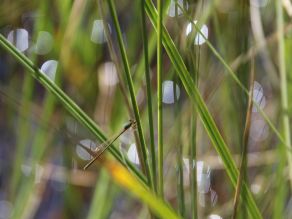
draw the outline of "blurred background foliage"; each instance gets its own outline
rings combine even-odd
[[[263,218],[292,218],[291,175],[292,168],[290,127],[291,123],[292,71],[290,56],[292,49],[291,27],[292,5],[290,1],[256,0],[201,0],[197,1],[183,0],[163,1],[163,22],[218,128],[239,169],[241,157],[246,156],[248,161],[243,173],[244,179]],[[137,195],[134,187],[127,188],[109,167],[112,159],[107,151],[103,156],[110,160],[96,164],[85,172],[81,169],[91,157],[79,146],[82,144],[92,149],[102,142],[68,112],[53,95],[31,76],[29,72],[1,44],[0,53],[0,218],[151,218],[157,211],[149,211],[149,196]],[[54,1],[0,0],[0,33],[28,58],[96,122],[106,136],[115,136],[131,118],[135,118],[124,67],[125,63],[120,52],[119,37],[114,18],[105,0],[71,0]],[[226,173],[228,169],[214,148],[206,127],[188,95],[176,67],[163,48],[162,53],[162,78],[164,174],[164,199],[168,206],[180,216],[186,218],[230,218],[234,211],[238,211],[237,218],[253,218],[247,212],[244,200],[240,204],[238,210],[234,209],[235,189]],[[149,157],[157,156],[157,152],[153,155],[150,146],[152,141],[157,145],[157,61],[156,57],[157,39],[156,31],[147,15],[146,27],[152,103],[148,98],[145,72],[141,14],[141,1],[120,0],[114,2],[130,69]],[[127,159],[140,170],[140,136],[130,129],[116,141],[114,147],[121,152],[123,159]],[[253,92],[252,99],[256,104],[248,111],[248,96],[223,63],[228,64],[242,85]],[[244,133],[246,121],[250,121],[246,154],[242,154]],[[154,129],[152,137],[148,119],[153,119]],[[250,84],[252,70],[254,74],[254,83]],[[149,114],[149,104],[153,111],[153,118]],[[261,110],[265,113],[269,121],[261,115]],[[247,111],[251,112],[251,118],[246,117]],[[195,182],[191,180],[193,173],[196,177]],[[164,216],[158,213],[160,217],[168,218],[166,212]],[[214,51],[221,55],[221,61]]]

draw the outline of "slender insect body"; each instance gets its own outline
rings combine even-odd
[[[98,145],[94,151],[84,146],[81,147],[83,148],[92,156],[94,157],[85,165],[83,169],[85,170],[95,162],[109,146],[110,146],[124,133],[129,129],[132,127],[134,130],[136,127],[136,121],[131,119],[130,121],[129,119],[129,123],[126,124],[121,132],[116,135],[115,137],[108,141],[102,144]]]

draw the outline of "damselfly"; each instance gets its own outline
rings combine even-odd
[[[111,145],[124,133],[131,128],[135,129],[136,127],[136,121],[131,119],[128,123],[124,125],[123,129],[116,135],[108,140],[101,144],[95,144],[98,146],[94,149],[92,149],[83,144],[82,141],[79,141],[78,146],[79,146],[83,149],[89,154],[93,157],[83,168],[84,170],[91,166]],[[23,104],[20,102],[15,98],[11,96],[10,96],[0,88],[0,94],[7,102],[11,103],[14,107],[18,108]],[[68,132],[66,132],[67,136],[69,136],[71,140],[70,139],[71,143],[73,139],[75,142],[79,140],[72,133]],[[52,124],[51,124],[47,127],[48,129],[53,127],[57,132],[64,132],[64,131],[57,128]],[[39,122],[39,119],[36,120]],[[43,128],[47,128],[45,127],[40,127]],[[33,115],[37,117],[39,116]]]
[[[124,133],[131,128],[135,129],[136,127],[136,121],[131,119],[123,128],[117,135],[105,142],[97,146],[95,150],[92,150],[81,143],[79,145],[90,154],[93,158],[85,165],[83,169],[85,170],[93,164],[101,155],[107,148],[111,145]]]

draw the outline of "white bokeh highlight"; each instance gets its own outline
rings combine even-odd
[[[170,4],[169,5],[168,12],[168,16],[171,17],[175,17],[176,15],[176,2],[175,0],[171,0]],[[184,0],[177,0],[177,4],[180,6],[177,6],[177,15],[179,16],[183,14],[183,12],[180,7],[184,8]],[[185,10],[188,10],[188,4],[189,3],[185,2],[186,6]]]
[[[187,25],[186,30],[185,32],[187,36],[191,35],[192,31],[196,32],[195,38],[194,40],[194,44],[197,45],[201,45],[205,43],[208,38],[209,30],[208,32],[208,27],[204,24],[202,25],[200,31],[202,32],[200,33],[198,32],[192,23],[197,24],[197,23],[196,19],[195,21],[191,22]],[[203,33],[203,37],[202,35]]]
[[[193,161],[193,167],[191,168],[195,168],[196,165],[197,171],[197,184],[198,192],[204,194],[208,193],[210,190],[211,184],[210,177],[211,171],[210,167],[205,165],[203,161],[196,161],[198,162]],[[183,158],[184,166],[186,171],[185,172],[184,177],[184,182],[187,183],[189,182],[189,177],[190,170],[189,159],[185,158]]]
[[[101,88],[102,87],[115,86],[119,81],[117,73],[117,70],[115,64],[112,62],[106,62],[102,64],[101,64],[99,68],[98,69],[99,84]]]
[[[222,219],[222,217],[216,214],[212,214],[208,216],[208,219]]]
[[[36,164],[35,167],[35,176],[34,183],[36,184],[41,183],[42,178],[44,173],[44,167],[39,164]]]
[[[80,141],[79,144],[77,144],[75,149],[76,153],[80,159],[85,160],[87,161],[91,159],[93,157],[83,148],[82,147],[82,146],[92,150],[95,150],[97,146],[95,142],[89,139],[84,139]]]
[[[175,99],[174,98],[174,82],[169,80],[162,82],[162,93],[163,97],[162,102],[166,104],[173,104]],[[180,96],[180,89],[178,85],[175,85],[176,91],[176,100],[178,100]]]
[[[136,144],[131,144],[127,153],[127,156],[130,161],[135,164],[137,165],[141,164],[139,162],[139,159],[137,151]]]
[[[91,41],[97,44],[102,44],[106,42],[107,42],[103,20],[95,20],[93,23],[93,25],[91,35]],[[109,27],[109,31],[111,31],[110,26]]]
[[[23,52],[28,49],[29,45],[29,41],[28,37],[29,37],[27,30],[23,29],[17,29],[10,31],[7,37],[7,40],[12,44],[21,52]]]
[[[261,190],[262,189],[260,184],[254,183],[251,185],[251,190],[253,194],[259,194]]]
[[[12,214],[13,207],[11,203],[5,200],[0,200],[0,219],[7,219],[11,218]]]
[[[39,55],[44,55],[50,52],[52,48],[53,44],[53,38],[52,36],[49,32],[45,31],[40,31],[38,34],[36,43],[34,47],[34,52]]]
[[[21,164],[21,171],[26,177],[30,176],[32,172],[32,168],[31,164],[27,163],[23,163],[25,164]]]
[[[251,5],[255,7],[260,7],[258,8],[262,7],[265,7],[267,4],[269,0],[250,0]]]
[[[41,67],[41,71],[46,75],[53,81],[55,81],[55,76],[57,71],[58,61],[54,60],[49,60],[44,63],[43,64]]]

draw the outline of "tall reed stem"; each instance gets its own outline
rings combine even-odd
[[[157,3],[158,16],[157,17],[157,91],[158,119],[158,191],[159,195],[163,198],[164,194],[163,189],[163,119],[162,98],[162,47],[162,20],[163,16],[162,14],[163,4],[163,0],[158,0]]]

